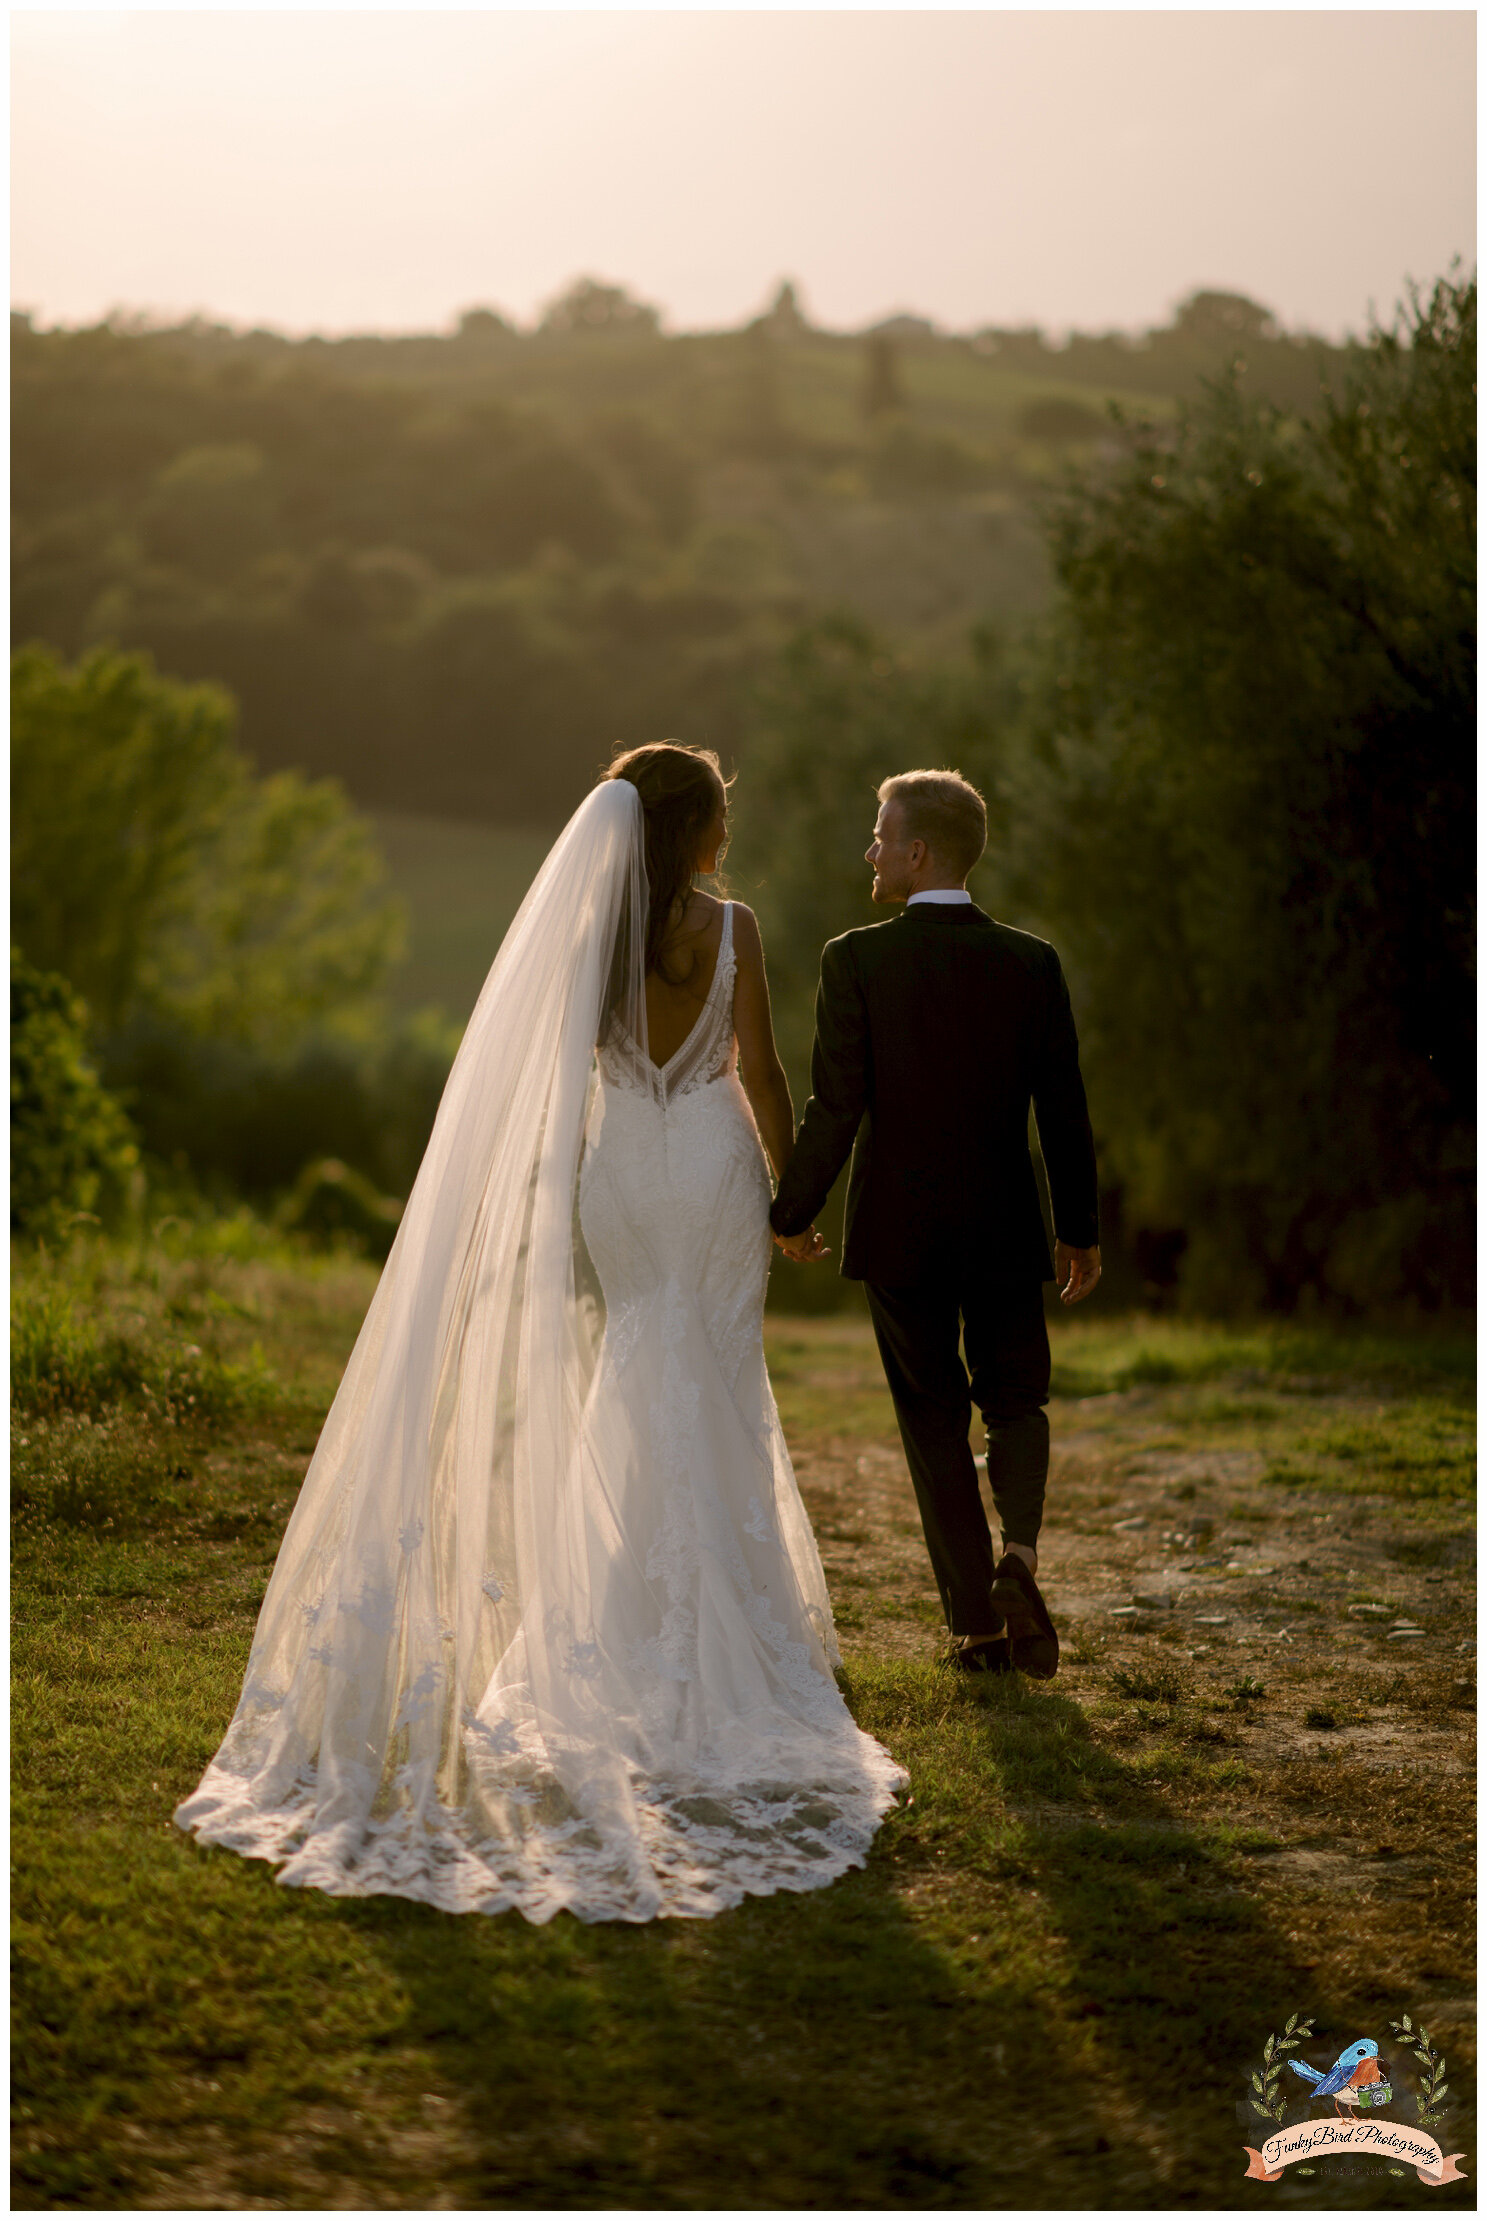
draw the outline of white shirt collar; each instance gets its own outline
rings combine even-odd
[[[972,905],[973,899],[966,889],[934,889],[917,892],[908,897],[906,907],[919,903]]]

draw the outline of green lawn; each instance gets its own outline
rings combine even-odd
[[[1260,2204],[1264,2186],[1245,2187],[1235,2104],[1267,2034],[1300,2009],[1351,2035],[1397,2008],[1431,2012],[1463,2093],[1470,1801],[1460,1776],[1460,1671],[1361,1652],[1345,1686],[1335,1673],[1346,1586],[1319,1590],[1311,1652],[1213,1651],[1109,1629],[1070,1587],[1064,1670],[1052,1685],[961,1685],[938,1662],[929,1582],[865,1321],[771,1321],[772,1374],[839,1608],[850,1703],[911,1771],[913,1799],[887,1821],[867,1868],[818,1893],[755,1901],[714,1921],[629,1928],[450,1917],[391,1899],[349,1903],[277,1888],[267,1868],[187,1841],[169,1819],[222,1735],[277,1540],[375,1275],[359,1261],[286,1253],[245,1220],[18,1264],[14,1610],[16,2203],[35,2206],[1008,2207]],[[1092,1583],[1116,1545],[1108,1530],[1148,1466],[1212,1446],[1217,1511],[1274,1540],[1289,1517],[1363,1519],[1363,1481],[1418,1520],[1422,1567],[1457,1564],[1466,1377],[1451,1345],[1080,1320],[1057,1333],[1055,1572]],[[1470,2204],[1471,2188],[1426,2192],[1382,2172],[1339,2202]],[[1341,1900],[1317,1844],[1352,1841],[1370,1882]],[[1417,1774],[1377,1771],[1368,1740],[1398,1720]],[[1325,1700],[1341,1720],[1335,1753],[1290,1743]],[[1298,1496],[1264,1474],[1288,1456],[1324,1474]],[[1383,1414],[1418,1410],[1400,1437]]]
[[[389,999],[397,1010],[410,1011],[436,1005],[461,1024],[466,1020],[501,941],[554,837],[550,830],[504,827],[396,813],[371,813],[376,835],[388,863],[390,885],[409,905],[408,953],[389,981]]]

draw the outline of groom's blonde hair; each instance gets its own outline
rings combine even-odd
[[[895,802],[900,806],[907,839],[921,839],[937,862],[964,877],[978,861],[986,848],[987,816],[984,798],[959,772],[924,769],[897,774],[883,781],[876,792],[879,803]]]

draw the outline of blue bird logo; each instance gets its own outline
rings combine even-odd
[[[1364,2038],[1356,2041],[1341,2053],[1326,2074],[1294,2058],[1289,2063],[1293,2071],[1310,2085],[1312,2096],[1332,2098],[1340,2118],[1343,2108],[1378,2106],[1388,2102],[1392,2091],[1378,2063],[1378,2044],[1372,2039]]]

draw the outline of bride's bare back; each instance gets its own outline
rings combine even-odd
[[[685,1043],[703,1010],[712,987],[722,937],[725,905],[709,894],[694,889],[687,898],[680,921],[663,949],[664,972],[657,969],[646,976],[645,992],[649,1055],[656,1066],[662,1069]]]

